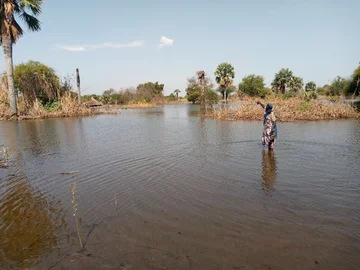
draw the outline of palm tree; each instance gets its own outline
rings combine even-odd
[[[235,74],[234,68],[231,64],[227,63],[223,63],[219,64],[215,72],[216,81],[220,86],[220,92],[222,93],[223,99],[227,102],[228,93],[227,92],[227,88],[231,85],[232,85]]]
[[[300,92],[303,88],[303,79],[300,77],[293,76],[292,81],[292,85],[291,89],[296,92]]]
[[[309,82],[305,85],[305,92],[309,92],[316,91],[316,86],[315,82],[311,81]]]
[[[176,95],[176,96],[178,100],[178,95],[180,92],[179,88],[178,90],[177,88],[174,92]]]
[[[12,52],[13,44],[23,35],[23,30],[17,22],[15,16],[20,17],[31,31],[40,31],[40,21],[36,18],[41,12],[41,8],[42,0],[0,0],[0,43],[3,47],[4,52],[7,76],[9,102],[12,115],[17,115],[17,108],[16,95],[14,83],[13,60]]]
[[[277,73],[275,74],[275,78],[273,82],[272,81],[272,86],[276,93],[281,92],[283,95],[285,92],[287,87],[288,88],[292,88],[293,86],[293,73],[291,70],[287,69],[282,69]]]

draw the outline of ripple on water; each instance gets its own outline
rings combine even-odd
[[[101,116],[79,121],[75,119],[64,124],[63,120],[37,122],[36,128],[29,122],[21,130],[0,124],[0,140],[14,152],[12,162],[17,165],[14,171],[15,177],[0,177],[0,214],[15,222],[11,223],[1,221],[0,228],[4,232],[11,230],[25,236],[26,219],[34,222],[32,240],[37,241],[36,233],[47,239],[31,253],[15,253],[15,247],[31,245],[19,236],[13,235],[17,245],[11,245],[9,241],[0,240],[0,253],[6,255],[5,265],[10,265],[25,259],[42,258],[37,266],[46,270],[71,246],[77,246],[71,199],[70,183],[77,182],[78,215],[81,219],[81,233],[87,240],[87,252],[92,253],[94,262],[115,265],[126,263],[138,269],[166,267],[170,269],[234,269],[238,268],[309,269],[314,267],[355,269],[360,263],[358,255],[360,250],[360,211],[358,207],[360,184],[358,176],[360,149],[357,143],[359,122],[330,122],[286,124],[279,125],[281,136],[274,152],[270,153],[262,147],[258,138],[262,125],[256,122],[239,122],[199,121],[183,106],[145,113],[130,112],[118,117]],[[34,215],[44,223],[39,234]],[[22,139],[29,128],[31,140]],[[66,176],[59,173],[68,171],[79,171]],[[10,138],[16,138],[16,146]]]

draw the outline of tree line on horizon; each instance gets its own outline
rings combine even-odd
[[[322,86],[317,86],[315,82],[309,81],[304,86],[303,78],[294,75],[292,71],[287,68],[283,68],[278,72],[275,75],[270,88],[265,85],[264,76],[252,74],[243,77],[237,88],[234,84],[235,73],[232,65],[226,62],[219,64],[214,74],[216,83],[218,84],[217,89],[208,77],[205,79],[206,91],[211,91],[219,93],[224,101],[227,102],[228,98],[235,93],[240,97],[244,95],[263,98],[272,94],[282,95],[286,98],[294,97],[302,93],[307,99],[316,99],[318,95],[335,96],[359,96],[360,92],[360,64],[354,71],[352,75],[348,78],[337,76],[330,84],[326,84]],[[196,79],[196,75],[187,79],[186,98],[191,102],[196,103],[200,102],[200,86]]]
[[[235,73],[232,65],[228,63],[222,63],[216,68],[215,75],[216,87],[209,77],[205,77],[205,99],[207,104],[211,106],[219,102],[221,98],[226,102],[230,96],[247,96],[264,98],[272,94],[282,95],[286,98],[293,97],[302,93],[308,98],[313,99],[319,95],[334,96],[358,96],[360,93],[360,66],[354,71],[352,77],[346,78],[338,76],[329,84],[319,87],[312,81],[308,82],[304,85],[302,77],[296,77],[290,69],[282,69],[275,75],[270,88],[266,87],[263,76],[253,74],[243,77],[237,88],[234,84]],[[77,94],[73,89],[73,79],[70,75],[60,79],[53,68],[34,60],[14,66],[14,85],[16,97],[25,99],[29,105],[38,100],[46,108],[52,108],[57,101],[66,93],[69,93],[75,97]],[[131,87],[117,91],[112,88],[105,90],[101,95],[93,94],[82,96],[82,102],[86,102],[92,98],[105,104],[153,103],[162,104],[166,101],[175,101],[179,99],[180,90],[178,88],[168,96],[163,96],[164,84],[157,82],[146,82],[140,84],[136,87]],[[189,102],[196,103],[200,102],[200,96],[201,88],[197,77],[195,75],[187,79],[186,95],[185,97]],[[1,82],[3,88],[8,88],[8,78],[4,72]],[[0,102],[9,102],[7,99]]]

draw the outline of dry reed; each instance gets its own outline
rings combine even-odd
[[[150,103],[146,102],[137,102],[139,103],[134,103],[123,106],[121,107],[126,108],[153,108],[161,106],[161,104]]]
[[[262,101],[263,104],[270,103],[274,104],[274,112],[278,121],[284,122],[295,121],[305,121],[324,120],[337,119],[360,118],[360,112],[355,107],[348,103],[335,102],[331,102],[327,100],[321,101],[313,100],[307,101],[300,98],[291,98],[286,100],[276,97]],[[229,120],[263,120],[263,110],[260,105],[256,105],[256,99],[248,98],[237,102],[230,107],[224,106],[218,109],[213,110],[208,113],[208,116],[216,119]]]
[[[8,97],[6,92],[0,89],[0,118],[3,118],[10,117],[11,113],[8,101]]]
[[[76,184],[75,182],[71,184],[72,194],[72,204],[74,209],[74,213],[73,216],[75,217],[76,223],[77,232],[81,249],[83,249],[84,248],[82,240],[80,234],[78,221],[77,214],[78,207],[76,201]]]

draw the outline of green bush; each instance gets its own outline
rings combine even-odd
[[[286,100],[297,96],[297,93],[295,91],[291,90],[290,91],[286,91],[284,95],[283,94],[283,99],[284,99]]]
[[[25,100],[29,102],[33,102],[37,99],[43,104],[56,100],[60,100],[60,80],[56,73],[54,69],[39,62],[35,61],[29,61],[15,66],[14,71],[14,80],[16,91],[22,94]],[[7,80],[5,82],[7,85]]]
[[[147,96],[146,95],[143,99],[146,103],[150,103],[151,102],[151,98]]]
[[[360,95],[360,65],[353,73],[353,74],[345,89],[344,93],[348,96],[352,95],[353,96]]]
[[[59,108],[59,103],[55,101],[51,101],[49,102],[44,105],[44,107],[47,111],[52,112],[57,111]]]
[[[312,99],[316,99],[318,96],[316,92],[317,91],[308,91],[306,92],[305,93],[305,98],[309,100]]]
[[[238,87],[240,94],[243,93],[249,96],[265,98],[270,93],[268,89],[265,88],[264,78],[261,76],[257,76],[253,74],[245,77],[242,80]]]
[[[309,107],[310,103],[307,101],[303,101],[300,105],[300,111],[306,111]]]
[[[351,83],[352,82],[348,79],[337,76],[333,81],[329,88],[329,90],[328,95],[333,96],[339,96],[346,93],[346,91],[349,87]]]
[[[210,105],[211,108],[213,108],[213,105],[218,103],[220,99],[220,98],[216,91],[215,91],[211,89],[206,89],[205,94],[205,98],[206,104]]]
[[[174,101],[178,100],[177,99],[176,95],[173,93],[169,94],[171,95],[165,97],[165,100],[169,102]]]

